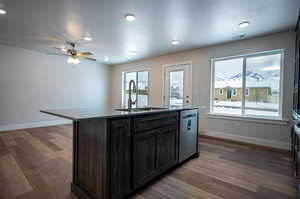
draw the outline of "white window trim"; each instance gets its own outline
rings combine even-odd
[[[277,117],[272,117],[258,116],[242,115],[238,115],[219,113],[208,113],[208,118],[221,119],[232,120],[239,121],[252,122],[257,123],[272,124],[283,125],[287,125],[289,124],[289,120],[287,119],[281,119]]]
[[[140,68],[131,69],[125,70],[121,72],[122,77],[121,79],[122,81],[121,86],[122,84],[121,90],[122,88],[121,93],[121,107],[125,107],[127,106],[127,102],[125,102],[124,94],[125,88],[125,75],[126,73],[137,72],[135,73],[140,72],[147,71],[148,73],[148,89],[149,87],[148,91],[147,102],[148,102],[147,106],[149,106],[150,102],[149,104],[150,87],[149,89],[150,72],[149,68],[140,67]],[[138,79],[137,80],[138,82]]]
[[[283,93],[284,71],[284,58],[285,50],[283,49],[276,49],[278,50],[273,50],[240,55],[218,58],[212,58],[211,61],[211,73],[210,94],[210,111],[208,115],[211,116],[216,116],[219,118],[223,116],[226,118],[231,117],[237,119],[235,118],[240,118],[244,119],[251,118],[255,120],[270,120],[281,121],[285,124],[287,120],[283,118],[283,98],[284,94]],[[246,64],[246,58],[267,55],[271,54],[275,54],[276,53],[281,53],[281,57],[280,78],[280,83],[279,116],[277,117],[268,116],[252,115],[245,114],[245,89],[242,89],[242,111],[241,115],[230,114],[218,113],[213,112],[213,102],[214,84],[214,75],[215,69],[214,65],[215,61],[229,60],[235,58],[244,58],[243,61],[243,88],[245,88],[246,80],[245,76]]]

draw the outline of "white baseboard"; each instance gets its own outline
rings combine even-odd
[[[27,123],[23,124],[7,125],[0,125],[0,132],[3,131],[17,130],[20,129],[33,128],[37,127],[52,126],[58,125],[69,124],[73,122],[69,120],[61,120],[59,121],[52,121],[36,123]]]
[[[200,134],[219,138],[228,139],[230,140],[244,142],[258,145],[276,148],[281,149],[290,150],[291,146],[291,144],[290,143],[277,141],[266,139],[250,137],[243,136],[232,134],[222,132],[218,132],[201,129],[200,130]]]

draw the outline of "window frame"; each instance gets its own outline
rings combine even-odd
[[[283,49],[277,49],[275,50],[265,51],[239,55],[217,58],[212,58],[211,61],[211,73],[210,94],[210,106],[209,115],[223,116],[227,117],[226,116],[238,118],[238,117],[243,118],[248,117],[258,119],[268,119],[283,120],[283,96],[284,68],[284,60],[285,50]],[[247,114],[245,112],[245,101],[246,95],[245,91],[246,81],[246,73],[245,75],[246,67],[246,62],[247,58],[262,56],[270,55],[274,55],[275,54],[281,54],[280,73],[280,79],[279,88],[280,92],[279,97],[279,105],[278,116],[267,116]],[[221,61],[234,59],[238,58],[243,58],[242,75],[243,80],[242,85],[242,100],[241,113],[240,115],[234,114],[221,113],[213,112],[214,89],[214,87],[215,61]]]
[[[146,68],[142,68],[144,69],[135,69],[122,71],[122,85],[121,90],[122,88],[121,94],[122,92],[121,101],[121,107],[127,108],[127,102],[125,102],[125,84],[126,86],[125,79],[125,74],[127,73],[131,73],[135,72],[136,74],[136,86],[139,86],[138,85],[138,72],[148,72],[148,88],[147,103],[146,107],[150,105],[149,100],[150,91],[149,86],[150,74],[150,70]],[[136,93],[136,103],[137,101],[136,107],[138,107],[138,93]],[[138,87],[137,87],[137,91],[138,89]]]

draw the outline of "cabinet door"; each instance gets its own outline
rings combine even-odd
[[[160,132],[157,138],[157,166],[158,172],[162,172],[173,166],[177,164],[178,160],[178,133],[177,126],[170,126],[168,127],[162,128],[159,130]]]
[[[110,148],[111,152],[111,199],[117,198],[121,198],[130,192],[131,162],[131,142],[130,123],[130,119],[117,119],[111,121],[111,130],[110,134],[111,138],[111,144]]]
[[[151,131],[149,131],[134,135],[134,148],[133,146],[134,154],[134,187],[136,188],[144,184],[155,177],[157,175],[156,164],[156,149],[157,141],[156,137],[158,132],[155,130]]]

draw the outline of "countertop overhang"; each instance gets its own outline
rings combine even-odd
[[[143,115],[157,113],[162,113],[174,111],[181,111],[186,110],[197,109],[199,110],[204,108],[205,107],[197,106],[186,106],[184,107],[158,107],[161,108],[165,108],[163,109],[158,110],[142,111],[118,111],[113,109],[111,110],[102,110],[98,108],[75,109],[58,109],[40,110],[40,112],[67,119],[69,119],[75,121],[86,119],[105,118],[111,118],[128,117],[138,115]]]

